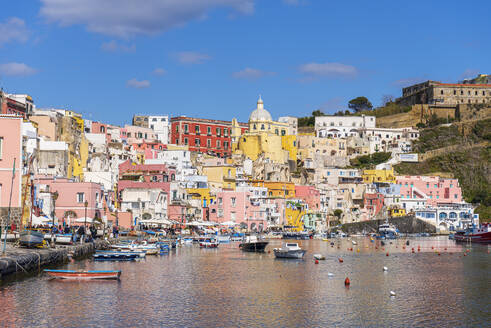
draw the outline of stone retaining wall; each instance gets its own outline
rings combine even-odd
[[[413,216],[404,216],[406,217],[401,217],[389,219],[389,223],[393,224],[399,231],[401,233],[406,233],[410,234],[417,233],[436,233],[436,227],[426,222],[416,218]],[[363,233],[374,233],[378,232],[378,226],[385,222],[385,218],[384,220],[375,220],[352,223],[343,224],[341,230],[346,233],[350,234]]]

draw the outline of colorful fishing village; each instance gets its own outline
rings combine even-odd
[[[326,12],[328,4],[280,0],[266,4],[255,0],[193,1],[152,0],[145,4],[134,0],[98,2],[41,0],[36,18],[30,20],[0,14],[0,327],[491,327],[491,75],[472,69],[458,77],[427,69],[430,73],[407,79],[403,69],[391,85],[397,95],[386,94],[387,87],[374,81],[360,89],[354,81],[372,73],[347,64],[312,61],[298,66],[294,90],[281,90],[280,94],[266,82],[282,75],[275,71],[248,67],[228,75],[233,82],[223,82],[218,56],[194,51],[168,52],[168,64],[155,67],[147,79],[128,79],[123,87],[113,94],[111,78],[137,69],[139,77],[158,42],[176,44],[196,37],[228,43],[256,37],[246,52],[252,57],[286,40],[266,37],[274,30],[265,17],[289,27],[293,17],[285,13],[299,10],[303,28],[315,21],[327,32],[326,23],[310,10],[319,6],[319,12]],[[55,67],[31,68],[27,64],[6,61],[16,51],[52,42]],[[32,8],[26,4],[8,4],[6,9],[32,16]],[[306,33],[291,33],[299,48],[313,42]],[[332,94],[326,105],[313,105],[312,94]],[[246,24],[249,35],[221,27]],[[96,51],[86,45],[100,41],[85,36],[108,38]],[[192,70],[213,66],[213,73],[207,70],[205,78]],[[228,11],[227,23],[209,24]],[[273,60],[279,63],[295,56],[282,53]],[[156,92],[158,81],[166,78],[172,82]],[[243,21],[258,15],[263,21],[251,25]],[[345,30],[338,32],[362,41],[362,37]],[[265,26],[272,29],[259,32],[253,26]],[[86,73],[101,80],[89,82]],[[146,50],[146,56],[128,60]]]

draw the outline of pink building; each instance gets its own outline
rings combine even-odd
[[[57,192],[58,196],[56,203],[55,215],[60,225],[64,222],[71,225],[83,225],[85,214],[85,203],[87,200],[87,212],[88,224],[91,218],[102,218],[104,214],[103,207],[103,197],[104,197],[102,185],[90,182],[74,182],[68,179],[54,179],[51,177],[41,177],[39,176],[34,179],[34,184],[46,185],[51,193]]]
[[[427,205],[435,206],[439,203],[462,203],[462,192],[457,179],[445,179],[440,177],[430,176],[396,176],[396,182],[400,187],[401,200],[418,198],[427,199]]]
[[[2,217],[6,217],[9,204],[10,193],[12,188],[12,193],[11,208],[21,208],[21,189],[22,163],[23,159],[22,150],[22,117],[11,115],[0,115],[0,204]],[[15,176],[12,184],[12,177],[14,160],[15,158]]]
[[[143,127],[126,125],[125,130],[128,145],[129,144],[139,143],[146,142],[153,142],[157,140],[157,137],[155,133],[152,129]]]
[[[321,203],[320,198],[320,191],[313,186],[303,185],[295,185],[295,192],[296,198],[303,200],[308,206],[308,209],[314,211],[319,211],[321,206],[320,203]]]
[[[216,193],[216,202],[209,206],[210,215],[209,213],[210,221],[219,222],[233,221],[239,224],[243,227],[247,227],[252,230],[263,230],[267,228],[267,217],[265,212],[262,208],[260,203],[254,200],[251,200],[252,193],[243,191],[223,191]]]

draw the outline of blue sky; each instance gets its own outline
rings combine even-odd
[[[384,95],[400,96],[402,86],[429,79],[451,82],[480,73],[490,73],[491,21],[480,14],[491,12],[491,3],[487,1],[460,2],[454,1],[370,1],[286,0],[90,0],[33,0],[11,1],[3,0],[0,15],[0,86],[10,93],[28,93],[33,96],[37,106],[67,108],[83,113],[86,118],[118,124],[129,123],[133,114],[169,114],[230,120],[234,117],[246,122],[260,93],[274,118],[283,115],[304,116],[319,108],[328,113],[346,108],[349,100],[358,96],[366,96],[377,106]]]

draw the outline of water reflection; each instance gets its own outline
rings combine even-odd
[[[453,327],[458,326],[489,326],[491,321],[490,274],[491,258],[485,246],[473,246],[467,257],[462,256],[464,247],[444,238],[412,239],[407,248],[402,240],[384,245],[377,241],[357,238],[357,246],[347,240],[337,241],[333,247],[327,242],[315,240],[299,242],[308,252],[302,261],[275,260],[272,253],[257,254],[239,252],[237,244],[221,245],[219,249],[200,249],[194,246],[186,246],[160,257],[150,257],[137,263],[110,263],[86,261],[67,264],[66,269],[118,269],[123,271],[121,282],[64,282],[49,280],[43,276],[33,277],[18,283],[11,283],[0,288],[1,325],[11,327],[120,327],[153,326],[179,327],[303,327],[350,326],[390,326],[394,327],[423,326]],[[315,253],[326,254],[326,260],[316,265],[311,257]],[[268,249],[280,247],[282,240],[271,241]],[[351,285],[347,290],[343,282],[346,277],[350,277]],[[391,289],[398,293],[395,298],[388,297]],[[411,247],[421,250],[411,254]],[[344,260],[343,264],[338,262],[340,255]],[[388,273],[381,269],[388,266]]]

